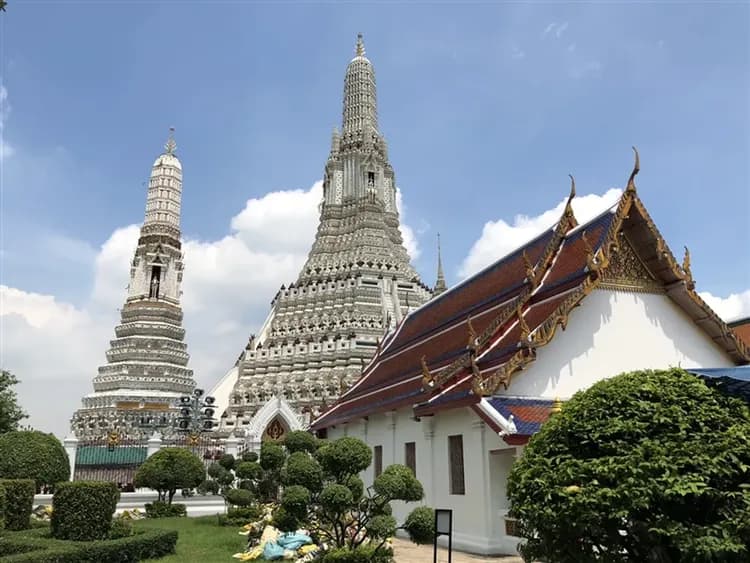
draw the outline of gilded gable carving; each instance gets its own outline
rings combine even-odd
[[[644,264],[627,238],[622,236],[618,245],[617,251],[611,253],[609,264],[603,273],[600,287],[604,288],[656,293],[663,292],[663,285],[657,281]]]

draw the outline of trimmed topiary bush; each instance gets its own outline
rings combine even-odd
[[[186,505],[177,503],[171,504],[161,501],[155,501],[154,503],[145,503],[145,511],[148,518],[187,517],[187,509]]]
[[[254,502],[254,498],[251,492],[245,489],[229,489],[224,496],[227,503],[234,506],[241,506],[239,507],[249,506]]]
[[[59,440],[53,434],[47,434],[37,431],[15,431],[0,435],[0,478],[7,479],[34,479],[36,491],[45,485],[53,486],[57,483],[68,481],[70,477],[70,468],[68,456]]]
[[[160,450],[149,457],[137,470],[134,480],[135,487],[144,487],[156,490],[159,495],[159,501],[167,501],[170,505],[177,489],[191,489],[199,486],[205,480],[205,468],[200,458],[187,449],[175,447],[168,447]]]
[[[109,482],[74,482],[60,483],[53,497],[53,510],[51,520],[52,535],[56,538],[66,540],[86,541],[106,539],[109,535],[113,516],[120,494],[116,484]]]
[[[284,440],[284,445],[289,453],[302,452],[314,453],[318,449],[319,443],[317,438],[309,432],[302,430],[289,432]]]
[[[408,516],[402,528],[409,534],[411,541],[417,544],[431,544],[434,540],[434,529],[435,517],[433,509],[429,507],[423,506],[414,509]]]
[[[6,502],[5,505],[5,529],[10,530],[23,530],[29,528],[34,496],[36,488],[35,482],[31,479],[1,479],[0,484],[5,491]]]
[[[5,534],[2,539],[2,556],[0,560],[4,563],[89,563],[97,562],[118,563],[135,563],[146,559],[159,558],[174,552],[178,536],[177,532],[156,529],[138,532],[131,536],[114,539],[80,542],[53,539],[48,528],[20,533]]]

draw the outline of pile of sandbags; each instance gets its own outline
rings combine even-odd
[[[262,558],[269,561],[282,560],[303,563],[314,561],[320,551],[319,547],[313,543],[312,538],[308,535],[306,530],[299,530],[295,532],[283,533],[271,525],[266,525],[259,540],[249,542],[255,545],[248,545],[248,549],[244,552],[234,554],[233,557],[242,561],[250,561]],[[249,534],[258,523],[252,523],[243,527],[241,534]]]

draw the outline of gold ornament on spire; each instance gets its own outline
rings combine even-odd
[[[635,160],[634,167],[629,178],[626,190],[626,192],[635,192],[636,188],[635,183],[635,176],[639,173],[640,169],[639,154],[635,146],[632,147],[635,155]]]
[[[174,155],[174,153],[177,147],[176,143],[174,139],[174,134],[175,128],[170,126],[169,131],[169,137],[164,147],[166,151],[166,154],[170,155]]]
[[[356,50],[356,56],[360,57],[364,57],[365,55],[365,50],[362,33],[359,33],[357,37]]]

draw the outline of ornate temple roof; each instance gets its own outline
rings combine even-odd
[[[575,193],[575,182],[559,223],[488,267],[409,314],[382,345],[357,382],[332,407],[312,423],[315,430],[372,414],[412,406],[416,416],[431,414],[442,409],[469,406],[477,410],[482,397],[489,397],[520,375],[519,371],[535,360],[537,351],[552,340],[558,327],[566,328],[569,313],[595,288],[614,288],[638,291],[658,290],[668,296],[737,364],[750,362],[750,351],[695,291],[687,248],[682,264],[678,264],[636,193],[635,177],[640,167],[636,151],[636,163],[625,190],[617,204],[585,224],[578,225],[570,205]]]

